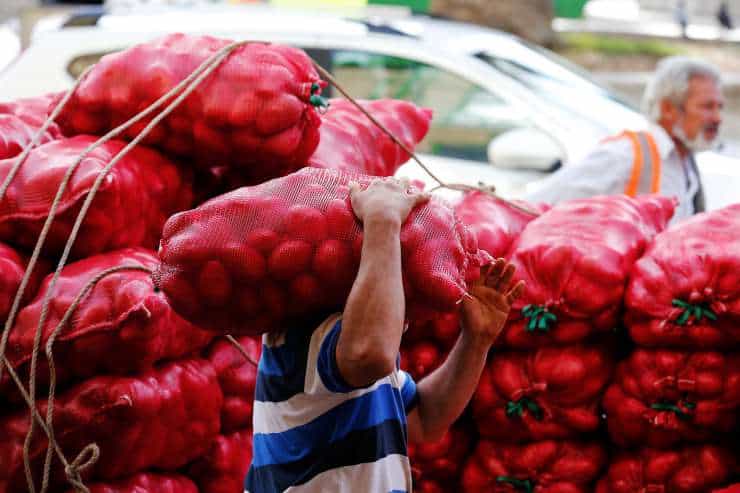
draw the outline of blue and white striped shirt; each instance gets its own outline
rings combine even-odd
[[[398,369],[392,374],[365,388],[353,388],[346,383],[339,373],[336,360],[336,346],[341,330],[341,316],[335,314],[313,331],[289,331],[279,336],[264,335],[256,385],[253,419],[253,461],[244,486],[249,493],[271,493],[287,491],[293,493],[333,492],[344,493],[402,493],[411,491],[411,473],[407,453],[406,416],[417,402],[416,385],[410,375]]]

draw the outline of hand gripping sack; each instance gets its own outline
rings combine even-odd
[[[257,374],[257,368],[254,363],[246,360],[243,354],[227,340],[218,339],[205,351],[204,358],[210,361],[216,371],[223,395],[223,406],[221,414],[221,432],[227,434],[239,429],[251,428],[252,424],[253,405]],[[241,346],[254,362],[259,361],[261,352],[261,340],[245,336],[237,339]]]
[[[212,332],[202,330],[179,317],[168,304],[162,292],[155,291],[149,273],[137,271],[121,271],[102,278],[78,306],[69,325],[61,329],[54,342],[53,351],[58,385],[63,385],[101,374],[134,374],[151,368],[157,362],[174,359],[196,353],[206,346],[214,336]],[[48,383],[49,373],[47,360],[43,353],[46,342],[78,295],[89,281],[107,269],[123,265],[137,265],[152,269],[157,265],[156,254],[144,249],[125,249],[118,251],[91,257],[68,265],[63,269],[49,306],[49,311],[42,335],[36,377],[42,389]],[[10,334],[7,354],[9,360],[24,381],[28,379],[34,340],[45,298],[51,279],[51,274],[45,280],[35,300],[21,311]],[[21,398],[6,371],[0,383],[0,409],[5,399],[19,403]]]
[[[502,441],[520,442],[559,438],[578,438],[581,434],[595,431],[599,425],[599,404],[604,391],[613,374],[613,362],[606,347],[577,345],[562,347],[543,348],[532,352],[497,352],[489,361],[480,381],[472,402],[473,413],[482,436]]]
[[[499,339],[503,345],[519,349],[525,349],[554,344],[570,344],[584,339],[594,332],[613,330],[619,319],[629,270],[655,234],[664,229],[674,210],[675,199],[659,196],[642,196],[635,199],[623,195],[615,196],[603,196],[571,201],[557,205],[528,224],[512,247],[508,256],[517,269],[515,278],[526,281],[524,295],[513,304],[507,326]]]
[[[169,215],[190,206],[192,198],[191,186],[174,164],[153,150],[138,145],[122,158],[108,174],[91,205],[72,250],[72,256],[79,258],[106,251],[132,246],[156,247],[164,222]],[[54,198],[66,172],[86,147],[97,139],[90,136],[78,136],[73,138],[54,141],[34,149],[20,169],[0,203],[0,239],[27,248],[33,248],[41,231]],[[90,153],[80,164],[73,174],[57,210],[57,214],[47,237],[45,251],[53,255],[62,251],[86,196],[101,171],[126,144],[120,141],[108,141]],[[14,163],[14,159],[0,160],[0,181],[5,179]]]
[[[225,435],[219,435],[210,448],[205,454],[188,466],[187,473],[198,485],[200,493],[244,493],[244,481],[252,460],[252,433],[250,429],[245,429]]]
[[[321,117],[320,138],[319,145],[309,161],[309,165],[314,167],[334,169],[376,176],[393,176],[397,169],[411,157],[350,101],[342,99],[331,99],[328,111]],[[421,108],[407,101],[384,99],[373,101],[359,101],[359,104],[406,146],[411,152],[422,141],[429,129],[432,113],[431,109]]]
[[[507,445],[485,440],[480,442],[475,452],[466,464],[462,480],[463,491],[470,492],[505,493],[520,492],[525,493],[589,493],[593,491],[593,485],[607,461],[607,454],[601,444],[564,441],[547,441],[535,442],[519,445]]]
[[[495,258],[501,258],[506,256],[512,244],[518,237],[526,225],[537,217],[517,209],[497,198],[482,192],[475,191],[465,193],[459,201],[454,204],[455,213],[459,218],[477,238],[479,248],[486,251]],[[544,205],[529,204],[518,200],[516,203],[541,214],[546,211],[548,207]]]
[[[165,474],[141,472],[126,478],[108,482],[102,482],[86,485],[89,489],[89,493],[199,493],[197,486],[189,479],[183,476],[176,474]],[[72,488],[66,493],[76,493]]]
[[[16,295],[17,291],[25,272],[27,263],[27,259],[10,246],[0,243],[0,323],[4,325]],[[42,261],[37,263],[31,276],[23,298],[21,306],[27,304],[35,295],[42,278],[48,270],[48,264]]]
[[[84,472],[83,477],[89,481],[119,478],[147,469],[174,470],[183,466],[206,452],[218,435],[222,399],[215,372],[210,364],[203,360],[193,359],[174,362],[132,377],[98,377],[88,380],[58,396],[55,401],[54,416],[55,438],[68,457],[75,457],[88,443],[96,443],[100,449],[100,457],[92,467]],[[0,493],[24,491],[25,481],[23,461],[23,446],[28,428],[28,412],[0,418],[0,465]],[[46,453],[47,442],[44,434],[37,428],[30,448],[34,477],[39,478]],[[52,469],[51,490],[56,492],[64,481],[63,470],[55,459]],[[41,415],[46,417],[46,400],[38,404]]]
[[[20,154],[25,147],[30,143],[37,132],[42,127],[48,116],[48,107],[55,94],[50,94],[42,97],[21,99],[14,101],[0,103],[0,159],[12,158]],[[52,122],[41,136],[38,143],[42,144],[62,137],[61,132],[56,124]]]
[[[702,442],[721,437],[737,427],[740,410],[740,353],[690,352],[638,349],[618,367],[614,381],[605,394],[604,403],[609,431],[613,441],[622,446],[639,445],[666,448],[681,442]]]
[[[330,313],[343,307],[357,273],[362,243],[362,230],[351,209],[348,184],[354,180],[366,186],[372,178],[329,170],[307,168],[291,175],[253,187],[243,188],[213,199],[196,209],[175,215],[166,223],[159,251],[161,264],[155,276],[158,284],[179,313],[200,326],[219,331],[256,334],[285,326],[286,320]],[[438,198],[413,210],[400,232],[408,319],[420,318],[439,311],[454,311],[466,288],[466,276],[489,258],[478,253],[474,239],[456,219],[450,207]]]
[[[320,121],[313,104],[324,86],[306,53],[288,46],[250,43],[235,49],[172,113],[153,129],[143,142],[174,156],[185,157],[204,168],[225,164],[243,171],[255,183],[286,174],[304,166],[318,144]],[[185,79],[202,63],[232,42],[225,39],[176,33],[104,57],[85,77],[57,120],[65,133],[102,135],[133,117]],[[165,107],[161,108],[125,131],[126,138],[133,139]]]
[[[709,444],[680,447],[676,449],[664,450],[646,448],[635,451],[622,452],[612,459],[607,473],[598,483],[595,493],[633,493],[637,492],[654,493],[704,493],[727,484],[737,467],[737,460],[729,450]]]
[[[697,215],[678,224],[656,237],[644,255],[634,266],[626,296],[626,323],[634,340],[643,346],[723,350],[740,345],[740,237],[737,233],[740,228],[740,203],[725,208]]]
[[[439,441],[414,444],[409,444],[408,451],[409,460],[411,464],[414,484],[428,483],[447,487],[444,491],[449,491],[453,490],[462,472],[464,461],[471,450],[471,435],[468,430],[460,426],[452,426]]]

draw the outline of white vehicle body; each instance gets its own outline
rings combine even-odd
[[[467,24],[438,20],[386,10],[382,19],[365,10],[356,12],[314,12],[277,9],[271,6],[205,6],[190,10],[166,8],[95,13],[92,25],[64,27],[64,16],[46,22],[46,28],[33,32],[30,45],[0,76],[0,99],[5,100],[67,89],[74,83],[73,64],[94,62],[99,56],[176,31],[241,40],[246,39],[289,44],[342,62],[337,66],[354,77],[345,87],[359,98],[373,95],[353,92],[352,81],[361,86],[363,75],[376,75],[385,70],[389,81],[395,77],[394,68],[373,66],[378,60],[400,62],[409,68],[405,83],[412,85],[431,73],[431,81],[440,79],[469,92],[447,115],[435,111],[435,122],[446,121],[425,140],[441,139],[440,152],[420,148],[421,158],[445,182],[473,184],[480,182],[495,185],[502,196],[517,197],[553,170],[541,160],[553,155],[565,166],[574,163],[602,139],[626,129],[644,129],[647,123],[644,117],[579,71],[544,50],[528,45],[511,35]],[[740,201],[740,162],[713,152],[700,154],[698,161],[706,189],[709,210]],[[413,90],[423,96],[415,103],[426,105],[457,96],[420,85]],[[412,160],[400,169],[398,174],[422,179],[431,185],[435,183]],[[481,134],[472,147],[475,157],[464,156],[467,147],[448,142],[452,135],[464,136]],[[508,145],[491,146],[487,140],[489,135]],[[389,85],[380,74],[376,86]],[[334,73],[344,85],[341,74]],[[395,96],[383,92],[380,97]],[[493,165],[488,159],[496,155]]]

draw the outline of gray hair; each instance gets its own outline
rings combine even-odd
[[[721,84],[721,77],[717,68],[707,62],[683,56],[671,56],[660,61],[652,78],[646,86],[642,101],[642,109],[645,115],[652,121],[657,122],[661,116],[660,102],[666,98],[678,106],[684,103],[688,91],[689,81],[694,77],[705,77],[714,80],[717,84]]]

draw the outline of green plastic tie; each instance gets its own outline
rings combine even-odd
[[[320,95],[321,89],[321,85],[315,82],[311,85],[309,101],[313,106],[319,109],[324,111],[328,109],[330,105],[327,99]]]
[[[662,402],[660,403],[655,403],[651,405],[651,409],[662,411],[670,411],[675,413],[678,418],[683,420],[687,420],[691,418],[691,413],[686,412],[682,409],[676,404]],[[695,403],[689,402],[688,401],[683,403],[685,408],[691,410],[695,409],[696,405]]]
[[[537,305],[530,305],[523,306],[522,311],[523,316],[529,319],[526,329],[529,332],[533,332],[537,331],[544,332],[549,332],[551,325],[557,322],[557,318],[556,315],[548,311],[546,307]]]
[[[676,324],[680,325],[684,325],[692,318],[697,321],[701,321],[705,317],[710,320],[717,321],[717,314],[705,303],[697,304],[692,304],[679,299],[672,299],[672,306],[684,309],[676,321]]]
[[[497,482],[510,484],[515,487],[518,491],[522,491],[526,493],[532,493],[534,489],[534,482],[529,479],[522,480],[508,476],[503,476],[503,475],[496,478]]]
[[[507,417],[522,417],[526,408],[534,417],[537,421],[541,421],[543,417],[542,409],[540,407],[535,401],[527,397],[523,397],[517,401],[508,401],[506,405],[506,413]]]

